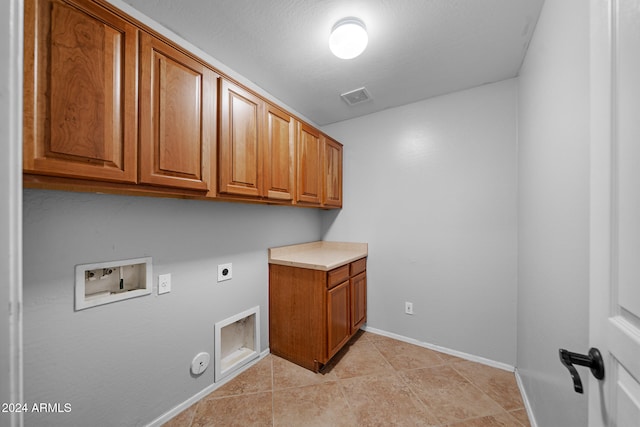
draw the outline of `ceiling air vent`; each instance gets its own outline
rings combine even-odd
[[[371,97],[369,93],[365,87],[363,87],[344,93],[340,95],[345,102],[350,105],[354,105],[369,101]]]

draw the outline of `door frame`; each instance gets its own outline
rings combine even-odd
[[[613,246],[613,161],[613,131],[612,122],[613,70],[611,12],[612,1],[608,0],[591,0],[590,5],[590,117],[590,253],[589,346],[604,349],[602,353],[605,363],[605,380],[599,381],[589,374],[588,399],[588,413],[589,427],[599,427],[607,425],[607,412],[606,408],[610,408],[611,398],[606,385],[612,380],[611,375],[614,369],[610,354],[607,350],[605,323],[603,319],[608,317],[611,302],[610,291],[612,270],[611,253]]]
[[[0,69],[0,114],[0,140],[6,141],[5,150],[0,158],[0,198],[9,202],[0,209],[0,288],[2,304],[0,325],[2,341],[1,362],[2,370],[0,374],[0,401],[5,402],[20,403],[24,401],[23,391],[22,284],[22,133],[23,43],[23,2],[19,0],[0,1],[0,16],[3,21],[4,37],[0,37],[0,51],[4,59]],[[24,424],[22,413],[14,413],[8,415],[11,427],[20,427]],[[3,421],[6,414],[1,414]]]

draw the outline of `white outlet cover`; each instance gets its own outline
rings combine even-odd
[[[158,276],[158,295],[170,292],[171,288],[171,274],[164,274]]]
[[[405,314],[412,315],[413,315],[413,304],[410,302],[405,302]]]
[[[227,264],[222,264],[218,265],[218,269],[217,280],[219,282],[228,280],[232,279],[232,263],[225,263]]]

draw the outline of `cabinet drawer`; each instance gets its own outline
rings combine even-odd
[[[359,260],[355,261],[350,264],[350,276],[353,276],[366,270],[366,257]]]
[[[327,286],[329,289],[349,279],[350,266],[348,264],[341,267],[339,267],[328,272],[327,277]]]

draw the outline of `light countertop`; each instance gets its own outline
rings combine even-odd
[[[368,256],[368,243],[362,243],[319,241],[301,244],[273,248],[269,248],[269,263],[317,270],[328,271],[364,257]]]

